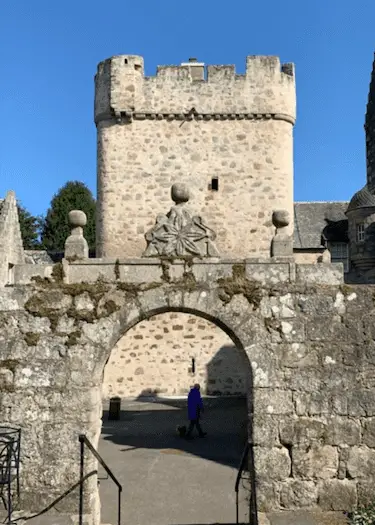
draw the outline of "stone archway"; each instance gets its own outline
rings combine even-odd
[[[220,328],[210,321],[195,315],[174,311],[158,314],[135,325],[122,337],[114,347],[105,368],[103,387],[103,400],[108,400],[113,396],[127,399],[151,396],[185,396],[194,382],[200,383],[202,395],[247,396],[247,387],[249,360],[242,348],[237,348],[230,337]]]
[[[374,409],[371,376],[365,374],[373,369],[373,290],[322,285],[307,286],[284,284],[264,286],[249,280],[234,264],[232,277],[222,277],[225,268],[193,266],[194,274],[187,269],[180,278],[176,277],[179,266],[170,265],[170,275],[148,264],[140,275],[134,271],[136,283],[121,282],[115,270],[116,280],[108,282],[103,279],[68,284],[63,281],[57,265],[52,275],[55,281],[39,279],[28,285],[4,288],[0,295],[0,384],[3,424],[22,428],[23,435],[21,458],[22,467],[20,508],[33,512],[41,511],[57,499],[79,479],[79,434],[84,432],[97,447],[101,426],[101,388],[104,367],[114,345],[136,323],[158,313],[175,310],[199,315],[221,326],[247,354],[251,363],[248,412],[257,469],[258,509],[267,512],[277,509],[315,508],[345,510],[364,499],[363,471],[373,494],[371,469],[363,470],[363,461],[370,466],[374,454],[372,434]],[[93,514],[94,504],[98,499],[96,479],[87,486],[89,513]],[[63,502],[66,513],[77,514],[76,500]],[[138,282],[147,269],[148,282]],[[86,468],[95,468],[94,460]]]
[[[98,450],[109,463],[115,465],[120,481],[125,480],[133,486],[130,498],[128,485],[125,487],[124,500],[128,502],[128,512],[132,520],[137,518],[137,510],[133,504],[133,498],[140,503],[153,494],[154,476],[158,479],[161,487],[165,486],[165,495],[162,491],[160,495],[164,503],[161,509],[156,499],[151,516],[145,508],[141,519],[146,522],[152,518],[156,523],[164,523],[167,516],[163,515],[165,505],[169,510],[168,518],[176,523],[183,518],[193,522],[196,517],[182,497],[176,510],[172,502],[177,500],[182,485],[193,492],[197,489],[195,476],[199,473],[195,469],[203,468],[212,484],[210,488],[203,483],[195,497],[196,504],[200,509],[200,517],[204,523],[207,518],[205,507],[209,506],[212,520],[231,519],[234,511],[233,491],[236,473],[247,436],[248,414],[246,407],[238,396],[245,394],[247,399],[251,398],[253,390],[246,385],[240,394],[233,389],[234,396],[222,398],[210,397],[205,399],[206,412],[203,419],[203,427],[209,434],[209,441],[200,448],[199,443],[189,452],[188,442],[175,437],[176,424],[186,423],[186,400],[172,400],[163,388],[158,392],[149,388],[144,392],[146,386],[158,386],[147,381],[137,384],[138,388],[131,391],[133,398],[140,394],[141,399],[130,401],[119,392],[122,399],[122,414],[120,422],[107,422],[106,413],[103,418],[103,431]],[[226,358],[235,366],[242,367],[237,375],[248,379],[251,385],[251,366],[244,348],[239,339],[222,323],[205,311],[175,306],[156,309],[141,316],[139,322],[134,320],[131,327],[120,337],[120,343],[130,332],[139,336],[147,331],[147,322],[158,321],[169,314],[180,317],[172,317],[173,322],[179,322],[178,333],[183,322],[180,316],[186,316],[188,321],[216,323],[213,327],[224,335],[225,345],[204,363],[212,380],[212,373],[217,374],[218,362]],[[100,493],[103,510],[102,516],[105,522],[110,522],[114,519],[109,488],[102,485]],[[245,520],[248,515],[248,490],[240,490],[240,514]],[[113,373],[117,364],[112,351],[103,375],[104,381],[109,380],[105,373],[110,365]],[[126,350],[133,355],[133,359],[124,360],[123,368],[134,363],[138,348]],[[143,471],[152,472],[151,478],[141,482]],[[177,465],[186,467],[176,475],[174,460],[177,456]],[[198,381],[206,395],[206,383],[200,376]],[[231,359],[227,356],[235,352],[243,354],[241,361],[238,355]],[[119,376],[126,381],[129,373],[120,372]],[[165,472],[175,472],[170,478],[164,480]],[[147,396],[155,394],[151,403]],[[118,343],[113,350],[119,354]],[[133,337],[132,343],[141,341]],[[235,376],[236,371],[231,369],[231,374]],[[230,394],[230,390],[219,393]],[[132,385],[135,378],[130,377]],[[190,379],[190,384],[197,380]],[[183,389],[176,393],[181,394]]]
[[[22,467],[23,467],[21,508],[37,512],[56,500],[79,479],[79,449],[78,436],[84,433],[97,448],[100,434],[102,409],[101,390],[104,367],[116,342],[133,326],[142,320],[167,311],[192,313],[213,322],[227,333],[238,347],[246,351],[256,334],[253,326],[254,310],[252,302],[240,294],[222,299],[217,286],[187,282],[159,283],[148,286],[103,282],[68,284],[60,282],[37,281],[31,285],[4,290],[2,294],[3,310],[1,314],[3,345],[1,349],[3,380],[3,405],[8,407],[4,422],[21,427],[23,431]],[[91,478],[85,488],[87,510],[94,520],[99,497],[95,479]],[[75,514],[78,507],[65,501],[64,512]],[[86,469],[95,468],[95,460],[88,456]],[[249,397],[249,414],[252,414],[252,396]],[[249,393],[252,389],[252,378],[250,373]]]

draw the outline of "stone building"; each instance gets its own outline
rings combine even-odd
[[[144,77],[142,58],[126,55],[101,62],[96,79],[95,118],[98,130],[98,257],[90,258],[84,236],[85,214],[76,210],[69,213],[72,234],[67,239],[64,259],[56,265],[45,254],[25,253],[22,248],[14,194],[10,193],[2,204],[0,219],[0,391],[3,424],[22,428],[20,509],[27,515],[51,507],[77,522],[77,499],[60,499],[80,479],[78,436],[84,434],[97,446],[101,431],[102,396],[177,395],[198,380],[207,394],[245,394],[248,402],[247,438],[253,452],[248,467],[255,474],[259,512],[306,510],[343,513],[374,498],[375,429],[374,296],[370,286],[344,286],[343,263],[349,262],[347,276],[353,275],[352,266],[363,272],[363,283],[370,280],[372,248],[370,240],[373,213],[371,119],[367,118],[368,185],[348,203],[297,203],[293,203],[292,129],[295,117],[294,66],[280,64],[276,57],[248,57],[245,75],[236,75],[232,66],[205,66],[193,60],[180,66],[159,68],[157,77]],[[95,472],[85,486],[85,523],[100,524],[98,482]],[[96,468],[96,460],[87,458],[86,473]],[[350,261],[344,261],[347,246]]]
[[[172,184],[178,182],[187,184],[191,191],[195,210],[203,214],[211,228],[217,232],[217,247],[222,257],[268,257],[270,244],[274,231],[271,218],[274,209],[286,209],[290,215],[289,234],[293,227],[293,125],[297,114],[293,64],[280,64],[278,57],[247,56],[245,74],[237,74],[233,66],[207,66],[193,59],[178,66],[159,66],[155,77],[144,76],[143,57],[123,55],[113,57],[99,64],[95,82],[95,121],[97,128],[97,176],[98,198],[97,233],[97,257],[140,257],[144,249],[144,234],[154,223],[156,213],[164,213],[170,202],[169,190]]]
[[[366,158],[367,172],[365,185],[357,191],[349,202],[295,203],[294,251],[296,256],[296,260],[308,260],[312,262],[319,259],[325,248],[329,250],[333,261],[343,261],[346,283],[371,284],[375,283],[375,62],[374,60],[371,76],[365,122]]]
[[[234,258],[253,257],[268,258],[274,230],[272,215],[275,209],[285,209],[291,216],[285,229],[287,237],[293,232],[293,256],[297,263],[343,262],[346,282],[374,282],[375,244],[371,236],[375,215],[373,165],[374,73],[371,81],[365,128],[367,149],[368,183],[350,202],[293,202],[293,144],[292,131],[296,113],[294,70],[293,64],[281,65],[277,57],[247,57],[245,74],[238,75],[233,66],[207,66],[193,59],[178,66],[160,66],[155,77],[144,76],[143,58],[136,56],[124,55],[113,57],[99,64],[95,82],[95,120],[98,136],[97,148],[98,176],[97,257],[138,258],[146,253],[145,233],[155,227],[155,216],[166,212],[170,201],[170,185],[175,182],[184,182],[189,186],[194,210],[203,214],[207,223],[216,233],[217,256]],[[134,396],[157,393],[180,395],[187,391],[192,381],[199,379],[205,393],[242,394],[245,388],[244,378],[238,375],[238,363],[214,357],[234,345],[223,332],[208,321],[181,313],[165,313],[134,327],[117,345],[106,368],[103,396]],[[7,234],[7,259],[3,264],[2,284],[12,283],[12,261],[48,264],[52,262],[48,255],[35,252],[21,253],[14,194],[9,194],[2,209],[3,237]],[[215,361],[216,378],[208,373],[208,365]],[[167,347],[169,359],[164,356]]]

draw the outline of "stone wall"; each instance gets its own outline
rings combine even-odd
[[[290,65],[281,68],[278,57],[248,57],[246,75],[236,75],[232,66],[209,66],[206,80],[194,81],[188,67],[160,68],[156,77],[143,77],[143,58],[124,55],[99,64],[96,80],[95,118],[98,134],[97,150],[98,160],[97,254],[101,257],[139,257],[145,248],[144,233],[153,225],[157,214],[170,211],[170,186],[176,182],[187,183],[192,195],[192,209],[195,214],[204,215],[208,225],[217,232],[217,246],[221,255],[234,257],[269,256],[271,239],[274,233],[271,219],[274,209],[286,209],[293,218],[293,125],[295,118],[295,87],[293,69]],[[293,233],[293,219],[287,230]],[[217,178],[218,190],[213,189]]]
[[[0,286],[14,282],[13,268],[16,264],[20,264],[24,262],[24,253],[18,216],[17,203],[15,195],[13,191],[9,191],[5,199],[0,202]]]
[[[0,398],[3,423],[21,427],[23,431],[21,487],[21,508],[40,510],[78,480],[78,434],[85,433],[97,444],[100,431],[101,393],[105,364],[117,342],[134,326],[155,315],[173,311],[199,316],[219,326],[248,357],[252,371],[248,376],[249,434],[254,443],[259,510],[269,512],[281,509],[300,509],[347,510],[374,497],[375,427],[374,379],[375,375],[374,287],[358,287],[281,283],[266,286],[252,281],[233,267],[233,275],[208,282],[184,277],[176,280],[133,284],[124,281],[69,284],[61,282],[61,273],[55,268],[51,275],[57,282],[41,279],[30,285],[2,288],[0,295]],[[76,513],[77,499],[72,498],[59,506],[61,511]],[[97,488],[94,483],[88,488],[88,511],[97,499]]]
[[[153,395],[172,396],[185,395],[194,383],[198,382],[201,386],[201,393],[211,395],[246,395],[247,389],[248,364],[243,351],[236,348],[229,336],[221,329],[205,319],[187,314],[174,312],[157,315],[134,326],[123,336],[113,349],[104,371],[103,392],[104,400],[116,395],[123,398]]]
[[[316,250],[315,252],[311,251],[308,252],[294,251],[294,254],[293,254],[296,264],[314,264],[318,263],[322,256],[322,250]]]

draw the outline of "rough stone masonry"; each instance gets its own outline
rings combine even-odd
[[[155,279],[152,268],[162,270],[156,261],[152,262],[149,274],[142,272],[144,280],[132,283],[119,278],[125,270],[121,266],[109,277],[85,283],[84,261],[55,266],[49,279],[34,279],[33,283],[3,288],[0,295],[0,345],[1,411],[4,423],[22,427],[23,434],[20,509],[40,510],[78,480],[78,434],[85,433],[97,444],[101,426],[101,389],[105,365],[115,344],[127,330],[143,319],[168,311],[179,311],[200,316],[220,326],[248,358],[251,369],[248,379],[249,419],[249,438],[254,443],[259,510],[296,509],[348,510],[374,496],[375,448],[375,397],[374,288],[339,285],[306,284],[306,273],[297,272],[296,282],[276,282],[272,285],[260,284],[249,277],[250,266],[243,264],[206,263],[204,274],[198,263],[187,268],[180,277]],[[88,485],[86,510],[89,515],[98,500],[96,484]],[[72,498],[60,504],[59,509],[74,514],[77,508],[76,499]],[[171,262],[169,275],[174,275],[175,265]],[[95,266],[102,267],[97,259]]]
[[[103,257],[139,257],[144,250],[143,235],[153,224],[153,218],[169,204],[169,190],[172,182],[186,183],[192,191],[195,208],[203,213],[211,227],[217,232],[217,245],[221,255],[229,257],[268,256],[273,230],[271,216],[275,209],[287,209],[291,218],[289,234],[293,232],[293,126],[296,115],[296,96],[293,64],[281,64],[278,57],[247,56],[245,74],[237,74],[233,65],[207,66],[207,77],[204,64],[192,62],[178,66],[160,66],[155,77],[144,76],[143,57],[123,54],[99,63],[95,84],[95,121],[97,129],[98,198],[97,255]]]

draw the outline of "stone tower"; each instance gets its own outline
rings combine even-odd
[[[368,97],[367,109],[365,119],[366,149],[367,182],[367,186],[370,193],[375,193],[375,57],[374,57]]]
[[[372,68],[367,107],[364,126],[366,139],[366,154],[367,178],[365,186],[355,193],[350,202],[346,213],[348,218],[348,226],[349,250],[351,269],[355,271],[362,281],[371,283],[375,282],[375,168],[375,59]]]
[[[144,234],[154,223],[156,215],[168,211],[170,204],[170,186],[176,182],[185,183],[190,188],[192,212],[203,215],[217,235],[216,245],[221,256],[240,257],[269,256],[273,233],[272,214],[275,209],[285,209],[293,218],[293,128],[296,110],[294,64],[280,65],[279,57],[247,56],[245,74],[237,75],[233,65],[207,66],[193,59],[178,66],[161,66],[154,77],[144,77],[143,57],[122,55],[100,62],[95,80],[95,121],[97,128],[97,174],[98,178],[97,257],[140,257],[146,246]],[[292,221],[287,228],[293,233]]]

